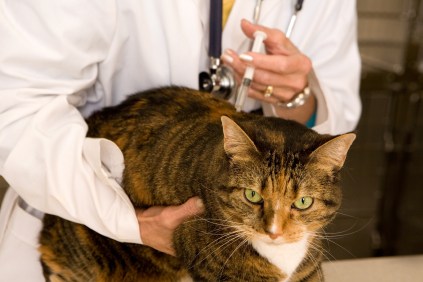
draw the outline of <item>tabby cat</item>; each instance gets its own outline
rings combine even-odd
[[[120,243],[102,236],[84,226],[49,215],[45,217],[40,242],[41,259],[45,276],[48,281],[177,281],[185,279],[197,281],[323,281],[320,265],[322,253],[319,241],[321,229],[332,220],[341,203],[341,191],[338,185],[340,172],[348,150],[356,135],[352,133],[337,136],[321,135],[293,121],[236,112],[231,104],[207,94],[186,88],[168,87],[132,95],[120,105],[108,108],[94,114],[88,120],[90,137],[105,137],[115,142],[123,151],[126,166],[123,177],[122,185],[136,208],[145,208],[155,205],[179,205],[192,196],[199,196],[205,204],[205,212],[185,222],[175,231],[173,243],[177,256],[173,257],[142,245]]]

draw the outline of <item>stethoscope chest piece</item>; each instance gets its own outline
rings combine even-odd
[[[214,71],[208,72],[201,72],[199,76],[199,86],[200,90],[212,93],[215,96],[224,99],[228,100],[232,98],[235,94],[236,90],[236,82],[232,70],[228,67],[223,65],[219,65]]]
[[[236,90],[235,79],[231,69],[221,64],[220,59],[222,46],[221,42],[222,38],[222,0],[212,0],[210,3],[210,16],[209,45],[209,72],[201,72],[199,75],[199,89],[203,91],[209,92],[218,97],[225,99],[230,99]]]

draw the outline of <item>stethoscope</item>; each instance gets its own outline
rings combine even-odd
[[[213,94],[218,97],[228,100],[235,96],[237,87],[233,73],[231,69],[221,64],[220,58],[222,51],[222,46],[221,42],[222,34],[222,0],[210,0],[210,19],[209,42],[209,48],[208,52],[209,58],[209,72],[201,72],[199,75],[199,89]],[[294,28],[298,14],[302,8],[304,0],[297,0],[287,28],[285,33],[288,38],[290,37]],[[254,24],[259,22],[261,7],[264,0],[257,0],[254,10],[253,19]]]

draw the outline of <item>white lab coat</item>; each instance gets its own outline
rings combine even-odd
[[[128,0],[14,1],[0,0],[0,174],[27,203],[40,210],[82,223],[102,234],[121,241],[140,243],[138,224],[131,203],[118,184],[124,167],[123,157],[116,145],[105,139],[85,138],[87,126],[83,118],[94,110],[120,102],[129,94],[153,87],[169,85],[182,85],[197,88],[199,71],[207,70],[208,19],[209,0]],[[340,133],[353,130],[359,118],[361,108],[358,91],[359,83],[360,63],[356,40],[355,0],[308,0],[304,4],[291,38],[300,50],[312,59],[314,71],[309,82],[318,101],[316,130],[323,133]],[[248,41],[240,29],[240,19],[252,19],[255,0],[236,1],[223,32],[223,49],[230,48],[242,53],[248,49]],[[263,2],[260,24],[285,30],[293,10],[294,0],[267,0]],[[249,110],[261,107],[259,103],[249,99],[244,109]],[[271,105],[263,104],[265,114],[272,115]],[[9,219],[10,211],[2,211],[4,223]],[[0,261],[2,249],[0,240]]]

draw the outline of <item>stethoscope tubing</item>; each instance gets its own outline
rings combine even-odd
[[[221,54],[222,50],[222,42],[221,44],[222,36],[222,9],[223,7],[222,0],[211,0],[210,7],[210,19],[209,42],[209,56],[215,58],[219,58]]]

